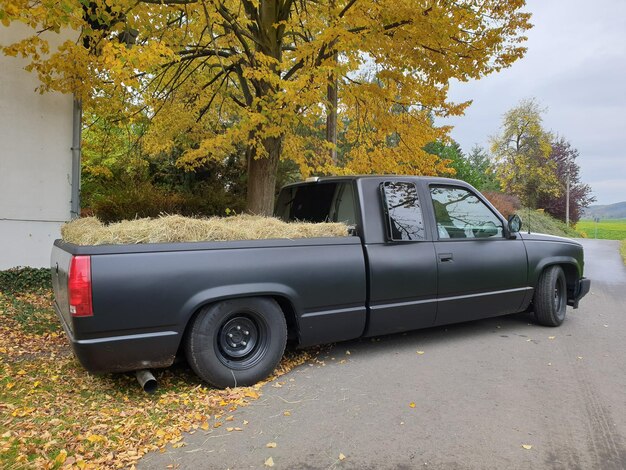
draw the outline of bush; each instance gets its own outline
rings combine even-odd
[[[51,289],[51,276],[50,269],[46,268],[39,268],[19,267],[3,271],[0,271],[0,292],[5,293],[14,293],[47,290]]]
[[[518,211],[522,207],[519,198],[516,196],[499,192],[491,191],[484,191],[483,194],[496,209],[507,219]]]
[[[207,185],[196,187],[193,193],[189,191],[176,191],[157,186],[149,182],[143,182],[135,185],[117,185],[108,189],[108,191],[92,198],[91,205],[85,215],[93,215],[99,218],[103,223],[109,223],[138,218],[156,217],[162,214],[178,214],[188,216],[203,216],[224,215],[224,210],[227,208],[235,212],[242,212],[245,203],[242,198],[219,189],[211,188]]]

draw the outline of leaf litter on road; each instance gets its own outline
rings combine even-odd
[[[11,295],[0,293],[0,412],[3,417],[0,423],[0,468],[73,468],[84,469],[131,468],[147,452],[162,449],[168,445],[183,446],[182,432],[207,431],[222,426],[222,420],[230,418],[232,412],[261,396],[261,385],[218,390],[205,386],[188,368],[178,367],[155,371],[160,387],[153,395],[144,394],[132,376],[125,374],[94,376],[85,371],[75,359],[52,309],[52,295],[50,291]],[[288,354],[268,381],[273,380],[313,357],[313,351]],[[232,426],[232,431],[244,431],[241,427]]]

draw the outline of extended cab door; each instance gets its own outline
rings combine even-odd
[[[438,287],[438,302],[436,324],[444,324],[471,320],[505,314],[519,311],[526,295],[532,290],[527,284],[528,272],[526,251],[523,241],[519,238],[512,239],[505,237],[504,222],[480,197],[469,188],[442,184],[430,184],[429,189],[435,222],[432,230],[436,255]]]
[[[419,197],[416,183],[410,179],[391,178],[387,180],[377,179],[363,179],[359,181],[360,191],[367,204],[363,205],[363,223],[368,240],[364,245],[369,273],[369,316],[365,336],[370,336],[404,331],[433,326],[436,314],[437,272],[432,238],[426,228],[423,216],[423,200]]]

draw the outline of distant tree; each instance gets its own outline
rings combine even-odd
[[[454,177],[467,182],[480,190],[499,190],[500,188],[488,155],[485,150],[480,147],[476,146],[472,149],[472,153],[466,156],[457,142],[453,140],[448,144],[439,141],[430,143],[425,146],[424,150],[429,153],[438,156],[442,162],[447,162],[450,168],[454,169]]]
[[[452,168],[453,171],[444,173],[440,172],[439,176],[448,176],[460,179],[463,179],[464,173],[464,166],[462,160],[464,156],[462,151],[458,143],[452,140],[451,143],[447,144],[441,141],[430,142],[424,146],[424,151],[429,154],[438,157],[442,162],[446,164],[448,168]]]
[[[580,177],[580,168],[576,161],[579,155],[578,150],[572,147],[570,143],[565,139],[561,137],[552,142],[550,160],[556,164],[556,175],[562,190],[561,196],[557,197],[549,195],[544,195],[538,199],[538,207],[540,207],[553,216],[563,221],[566,221],[566,186],[569,173],[570,189],[570,222],[575,223],[580,219],[583,209],[587,207],[595,201],[595,197],[591,195],[592,190],[590,186],[581,182]]]
[[[471,167],[474,180],[471,184],[481,191],[500,191],[501,187],[497,177],[495,167],[486,149],[478,145],[474,145],[471,151],[467,156],[467,161]]]
[[[518,106],[510,110],[504,115],[501,133],[491,138],[491,150],[496,159],[498,179],[504,191],[518,196],[524,205],[536,209],[539,200],[546,197],[558,197],[562,189],[556,174],[556,164],[550,157],[552,149],[552,135],[543,129],[541,115],[544,111],[539,106],[535,99],[521,101]]]

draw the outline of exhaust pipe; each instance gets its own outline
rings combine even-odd
[[[158,386],[157,382],[155,378],[152,373],[148,370],[144,369],[145,370],[137,370],[135,374],[138,381],[140,385],[145,392],[150,394],[155,392],[157,390]]]

